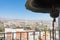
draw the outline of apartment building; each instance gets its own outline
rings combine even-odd
[[[5,31],[6,35],[5,33],[5,39],[10,39],[8,40],[16,39],[20,40],[20,38],[24,40],[28,40],[28,37],[29,33],[27,32],[36,32],[33,30],[28,30],[18,29],[6,28],[5,27]]]

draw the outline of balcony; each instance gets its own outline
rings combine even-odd
[[[53,40],[53,37],[52,32],[54,31],[50,30],[43,30],[39,31],[35,31],[23,32],[7,32],[9,33],[0,32],[0,40]],[[54,32],[54,40],[59,40],[59,32],[60,31],[56,30]]]

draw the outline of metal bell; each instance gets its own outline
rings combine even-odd
[[[41,13],[39,12],[46,13],[50,13],[52,6],[53,4],[54,6],[54,7],[60,11],[60,1],[58,0],[27,0],[26,5],[25,5],[28,10],[30,10],[34,12],[38,12]]]

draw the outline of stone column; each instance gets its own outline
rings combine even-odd
[[[58,22],[58,26],[59,36],[59,40],[60,40],[60,13],[59,15]]]

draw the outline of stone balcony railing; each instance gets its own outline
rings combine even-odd
[[[0,32],[0,40],[53,40],[53,37],[52,32],[54,31],[50,30],[49,31],[47,30],[41,30],[43,31],[39,31],[29,32],[11,32],[3,33],[5,32]],[[54,40],[59,40],[59,31],[56,31],[55,29],[54,34]]]

